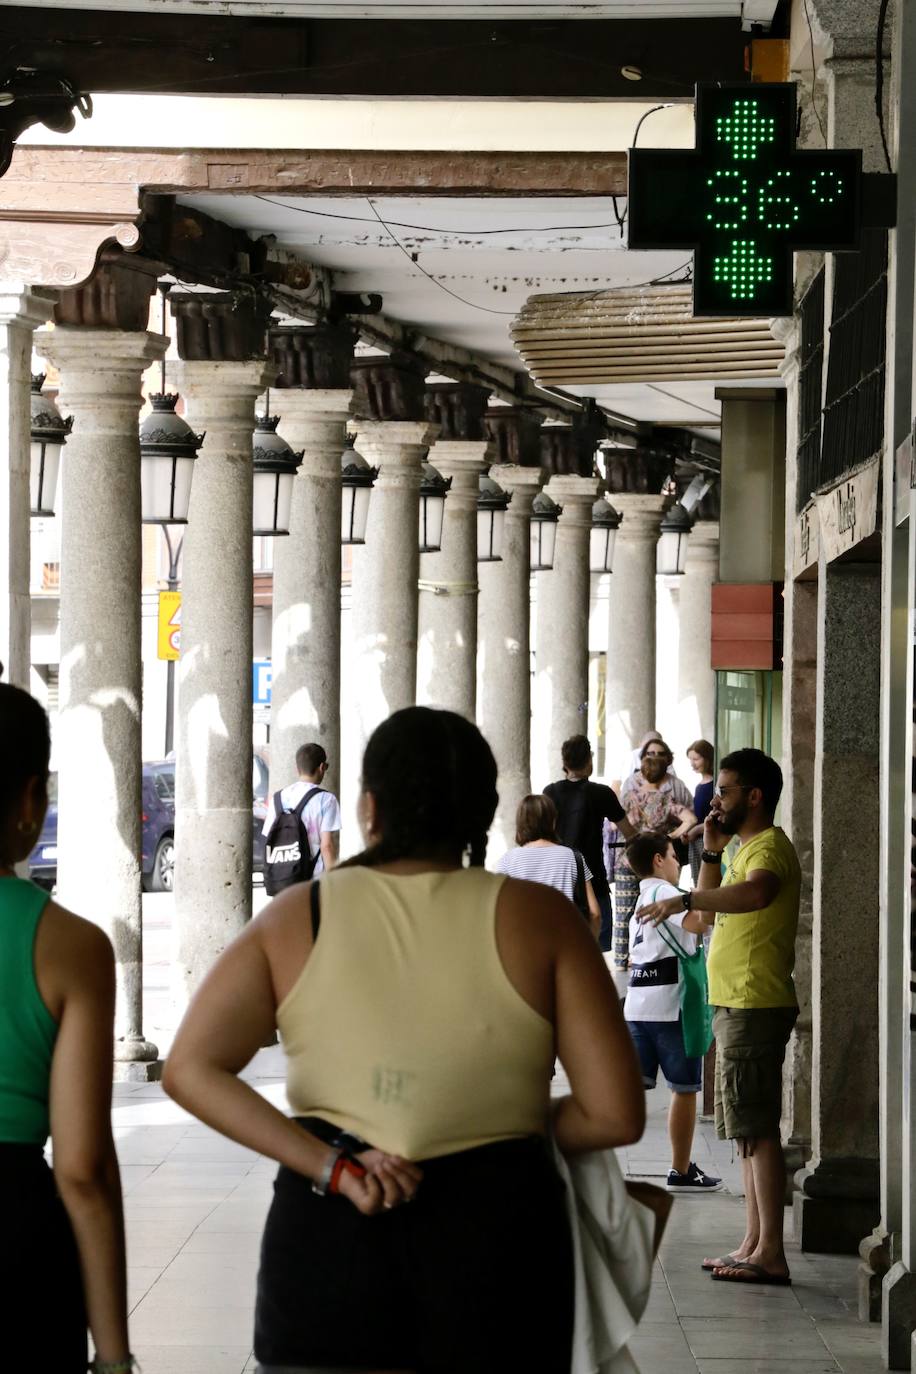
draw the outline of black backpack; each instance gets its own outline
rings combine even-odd
[[[312,876],[319,854],[311,854],[307,833],[302,818],[305,808],[313,797],[325,789],[312,787],[293,810],[283,810],[280,791],[275,794],[274,804],[277,815],[266,839],[264,866],[264,886],[268,895],[273,896],[293,885],[308,881]]]

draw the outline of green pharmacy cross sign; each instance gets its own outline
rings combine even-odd
[[[694,314],[698,316],[776,316],[793,314],[793,253],[802,250],[838,251],[858,248],[861,216],[861,150],[803,151],[796,150],[796,88],[794,84],[760,84],[721,86],[699,85],[696,94],[697,145],[694,150],[631,149],[629,153],[629,249],[647,250],[682,248],[694,250]]]

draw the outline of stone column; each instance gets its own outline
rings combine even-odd
[[[495,755],[498,767],[499,802],[487,852],[490,866],[514,843],[516,811],[520,800],[530,792],[531,688],[530,653],[530,514],[533,501],[546,476],[540,468],[516,465],[499,465],[491,468],[492,479],[512,496],[506,513],[501,562],[479,565],[480,590],[478,632],[478,722]]]
[[[354,722],[359,757],[373,729],[395,711],[416,703],[419,551],[419,492],[422,462],[437,429],[424,416],[425,367],[410,355],[356,358],[352,371],[358,450],[379,472],[370,500],[365,546],[354,548],[352,579],[354,673],[359,683]]]
[[[270,330],[271,357],[281,370],[274,403],[281,416],[279,432],[304,457],[293,486],[289,537],[274,540],[271,733],[271,788],[280,788],[296,776],[295,755],[301,745],[314,740],[325,748],[330,766],[325,785],[336,792],[340,781],[341,523],[341,461],[350,403],[349,370],[355,335],[348,326]]]
[[[547,494],[563,508],[557,527],[553,570],[538,573],[534,726],[532,737],[532,780],[538,790],[561,775],[561,747],[565,738],[587,732],[588,669],[588,622],[590,591],[589,545],[592,507],[598,496],[598,478],[578,476],[552,476],[546,488]]]
[[[672,499],[657,494],[614,491],[609,498],[622,517],[616,540],[614,567],[610,588],[606,702],[607,770],[614,779],[629,751],[636,747],[644,733],[655,727],[656,648],[655,643],[656,593],[656,554],[661,516]]]
[[[0,483],[0,661],[3,666],[3,680],[28,690],[30,677],[30,596],[29,573],[30,545],[30,363],[34,330],[50,317],[57,294],[33,289],[18,283],[0,283],[0,443],[3,449]]]
[[[804,1250],[855,1254],[862,1238],[879,1219],[878,893],[879,885],[879,802],[880,566],[872,564],[827,564],[822,552],[819,569],[817,648],[817,710],[814,805],[814,896],[812,962],[812,1159],[796,1177],[795,1233]]]
[[[143,1037],[142,1020],[141,805],[141,557],[139,419],[142,372],[165,353],[167,339],[141,330],[155,278],[137,282],[136,330],[63,326],[36,334],[36,349],[59,370],[59,407],[75,420],[61,467],[63,517],[61,547],[60,646],[60,699],[56,741],[59,760],[58,886],[61,903],[100,924],[113,942],[118,967],[115,1074],[120,1081],[158,1078],[157,1048]],[[104,279],[98,287],[116,294],[117,282]],[[82,290],[91,297],[95,282]]]
[[[429,462],[452,483],[445,504],[441,552],[420,555],[418,702],[454,710],[471,720],[475,717],[476,683],[478,575],[477,554],[477,503],[480,475],[488,469],[491,449],[483,424],[488,395],[486,389],[467,384],[453,383],[428,386],[426,394],[426,416],[439,427],[439,436],[429,451]]]
[[[677,708],[674,738],[668,741],[680,756],[695,738],[715,739],[715,674],[711,666],[711,587],[718,577],[718,552],[719,530],[718,521],[696,520],[687,543],[686,573],[678,581],[678,621]]]
[[[252,441],[257,396],[274,380],[277,370],[252,352],[266,348],[266,318],[243,299],[219,296],[173,296],[169,300],[177,325],[181,363],[172,365],[171,376],[184,399],[186,420],[205,439],[196,459],[182,563],[182,634],[178,676],[175,907],[177,934],[177,983],[184,996],[193,993],[215,960],[250,920],[252,907],[252,643],[253,609],[252,526]]]

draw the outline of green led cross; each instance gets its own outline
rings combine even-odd
[[[731,145],[732,155],[735,160],[755,160],[762,145],[773,143],[775,138],[776,118],[760,113],[757,100],[745,98],[735,100],[731,113],[716,118],[716,137],[718,142]]]
[[[752,300],[757,292],[758,284],[772,281],[774,263],[772,257],[758,254],[755,243],[748,240],[734,240],[727,256],[715,256],[713,260],[713,281],[728,284],[733,298],[737,300]]]
[[[697,87],[695,148],[631,148],[628,169],[628,248],[639,250],[685,249],[694,254],[693,293],[695,315],[758,316],[791,315],[793,308],[793,253],[804,250],[835,251],[856,249],[860,240],[861,150],[801,150],[796,147],[796,88],[791,83],[751,83]]]

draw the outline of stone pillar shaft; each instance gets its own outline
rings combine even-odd
[[[814,818],[814,898],[812,962],[812,1158],[807,1169],[796,1175],[796,1232],[803,1249],[852,1254],[879,1217],[878,1156],[878,970],[880,571],[878,565],[827,565],[822,554],[819,572],[817,700]]]
[[[368,462],[380,469],[370,500],[365,546],[354,548],[352,581],[354,669],[358,684],[355,718],[360,754],[374,728],[394,711],[414,704],[416,698],[419,550],[419,495],[421,464],[435,430],[428,422],[357,420],[357,447]]]
[[[715,673],[711,666],[711,587],[718,577],[719,522],[697,520],[687,542],[686,570],[678,588],[678,617],[677,714],[669,743],[679,756],[697,738],[715,739]]]
[[[0,443],[4,449],[0,472],[0,616],[0,661],[4,666],[4,680],[28,690],[30,675],[30,407],[29,402],[30,362],[34,330],[50,316],[55,298],[54,293],[34,291],[18,284],[4,283],[0,288]]]
[[[281,413],[279,431],[295,451],[305,452],[293,486],[289,537],[274,540],[271,736],[271,786],[278,789],[296,776],[295,753],[302,744],[313,741],[323,745],[331,765],[324,785],[337,792],[340,774],[340,734],[341,462],[350,398],[350,390],[285,388],[273,394]]]
[[[487,852],[490,865],[514,843],[516,810],[521,799],[530,792],[531,679],[530,670],[530,514],[533,501],[546,477],[540,468],[506,464],[492,467],[490,476],[513,497],[506,513],[501,561],[479,566],[478,677],[478,722],[495,755],[498,767],[499,802]]]
[[[195,464],[182,568],[182,632],[178,679],[175,907],[178,941],[178,978],[185,994],[192,994],[214,961],[251,918],[252,814],[252,635],[253,613],[252,533],[252,442],[255,400],[276,371],[262,360],[243,362],[195,361],[172,365],[172,375],[185,401],[186,417],[194,430],[206,434]]]
[[[647,731],[655,727],[655,686],[656,552],[661,517],[671,499],[654,494],[613,493],[608,497],[623,518],[617,536],[610,590],[606,699],[607,705],[606,729],[608,768],[611,776]]]
[[[566,475],[552,477],[545,491],[562,509],[557,528],[553,569],[538,574],[534,727],[532,739],[532,779],[538,790],[561,774],[561,743],[572,735],[586,733],[588,686],[588,621],[590,590],[589,549],[592,507],[598,496],[599,484],[596,478]]]
[[[138,426],[142,371],[165,352],[167,342],[162,336],[138,332],[61,326],[36,336],[36,347],[60,370],[59,406],[75,420],[62,463],[62,509],[60,628],[60,705],[56,740],[59,759],[58,884],[62,904],[99,923],[113,941],[119,974],[116,1021],[116,1070],[119,1078],[148,1078],[157,1049],[144,1040],[142,1030],[141,815],[141,665],[140,642],[141,574],[140,469]]]
[[[452,710],[474,720],[476,704],[477,611],[478,597],[477,532],[477,502],[480,476],[487,466],[488,441],[440,440],[431,447],[428,459],[443,476],[453,480],[445,502],[441,551],[420,556],[418,701]]]

